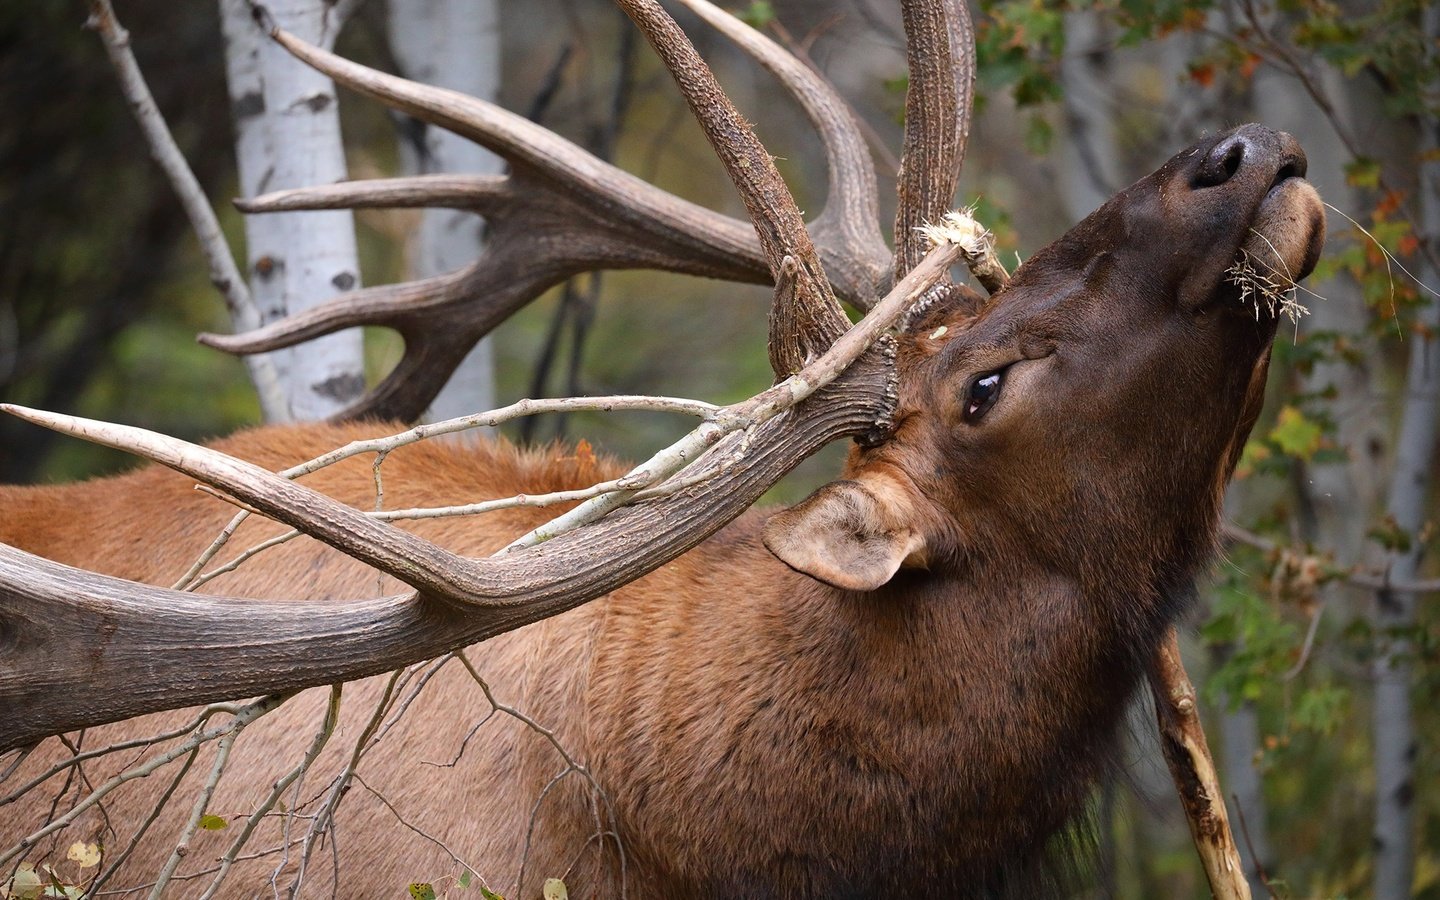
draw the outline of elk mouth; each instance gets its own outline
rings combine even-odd
[[[1289,162],[1281,167],[1249,226],[1226,278],[1238,289],[1240,303],[1260,315],[1287,314],[1293,319],[1304,311],[1293,298],[1293,288],[1314,270],[1324,243],[1326,227],[1322,201],[1313,186],[1305,180],[1303,161]]]

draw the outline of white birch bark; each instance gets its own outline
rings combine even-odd
[[[500,85],[500,41],[498,0],[389,0],[389,32],[392,51],[405,77],[494,101]],[[476,259],[484,243],[484,223],[475,215],[459,210],[431,209],[424,211],[421,227],[409,250],[409,277],[419,278],[454,270]],[[402,159],[412,173],[442,173],[499,174],[504,168],[503,160],[481,147],[444,130],[412,121],[401,137]],[[430,417],[438,419],[456,417],[495,406],[494,368],[492,342],[488,337],[472,350],[431,405]]]
[[[247,0],[220,0],[241,193],[248,198],[271,190],[333,183],[346,177],[335,89],[330,80],[294,59],[271,40],[254,19]],[[360,285],[352,214],[346,210],[255,215],[246,217],[247,264],[252,294],[265,322],[309,307]],[[314,340],[291,352],[275,354],[288,395],[288,418],[304,420],[329,416],[359,397],[364,388],[362,334],[356,329]],[[273,0],[265,5],[277,25],[307,40],[329,47],[340,24],[336,7],[321,0]]]
[[[1378,900],[1397,900],[1411,896],[1415,871],[1415,760],[1418,748],[1411,706],[1412,663],[1409,658],[1410,642],[1402,634],[1415,625],[1417,595],[1383,590],[1376,597],[1375,621],[1382,646],[1375,665],[1374,726],[1376,801],[1373,841],[1375,849],[1374,897]],[[1422,525],[1436,514],[1430,500],[1430,476],[1435,463],[1440,397],[1440,304],[1432,295],[1418,317],[1418,326],[1407,334],[1409,354],[1395,464],[1386,507],[1395,524],[1413,538],[1410,551],[1396,555],[1388,572],[1395,581],[1409,582],[1417,576],[1423,550],[1417,537]],[[1420,272],[1422,282],[1433,287],[1440,283],[1440,269],[1431,262],[1440,251],[1440,163],[1434,160],[1440,145],[1440,127],[1434,120],[1421,121],[1419,196],[1420,228],[1430,254]],[[1425,30],[1432,46],[1440,33],[1440,9],[1431,6],[1424,13]]]

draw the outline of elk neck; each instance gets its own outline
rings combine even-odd
[[[752,513],[683,559],[608,600],[594,639],[585,740],[599,776],[622,771],[612,799],[631,828],[632,852],[677,875],[664,889],[683,897],[679,884],[744,883],[743,872],[775,872],[777,859],[826,860],[839,885],[958,884],[994,878],[1001,857],[1034,861],[1047,837],[1080,812],[1092,786],[1109,764],[1107,749],[1147,657],[1172,613],[1186,573],[1172,572],[1167,583],[1114,573],[1105,585],[1031,561],[976,553],[930,571],[905,569],[878,591],[860,592],[836,588],[789,569],[759,546],[759,518]],[[804,871],[808,891],[824,875],[811,868]]]

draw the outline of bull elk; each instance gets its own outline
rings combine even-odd
[[[0,628],[0,812],[3,865],[62,861],[70,841],[99,843],[106,891],[153,884],[187,896],[329,889],[336,897],[394,896],[407,884],[465,872],[508,897],[537,897],[544,879],[563,876],[572,897],[855,897],[1040,895],[1056,890],[1056,843],[1110,763],[1122,713],[1214,544],[1222,492],[1260,408],[1277,313],[1236,282],[1246,266],[1286,288],[1311,271],[1323,240],[1323,215],[1295,140],[1254,124],[1198,140],[1030,259],[989,299],[946,278],[956,248],[929,251],[914,232],[949,204],[968,126],[971,36],[963,2],[903,3],[912,71],[893,258],[878,233],[872,170],[853,121],[823,81],[701,0],[685,0],[777,74],[820,128],[830,164],[830,202],[807,230],[766,155],[673,23],[650,0],[621,0],[674,74],[750,208],[754,228],[667,196],[515,116],[482,102],[371,71],[276,32],[290,51],[353,89],[490,146],[512,163],[507,177],[414,179],[321,187],[253,200],[251,210],[441,204],[473,209],[491,221],[491,244],[475,267],[436,280],[364,291],[256,334],[210,341],[250,353],[359,323],[389,325],[406,336],[405,360],[350,418],[415,418],[472,340],[556,281],[586,268],[649,267],[778,284],[770,329],[777,386],[742,405],[706,413],[681,483],[558,536],[501,551],[548,516],[534,507],[390,526],[356,511],[375,502],[372,465],[353,458],[293,482],[269,473],[393,427],[373,422],[264,427],[202,449],[144,432],[10,408],[14,412],[169,464],[74,486],[0,488]],[[612,494],[633,498],[641,483],[614,462],[508,447],[415,444],[389,453],[383,469],[386,507],[435,507],[460,498],[546,493],[613,479]],[[230,518],[229,507],[191,489],[196,479],[317,540],[289,542],[193,595],[145,585],[170,584]],[[856,435],[842,476],[784,512],[744,511],[775,478],[826,441]],[[95,747],[171,754],[175,765],[106,793],[117,773],[149,765],[118,752],[89,760]],[[251,519],[234,539],[248,546],[276,532]],[[851,330],[835,296],[870,313]],[[262,698],[183,712],[161,711],[239,696]],[[205,728],[220,750],[192,767]],[[84,727],[84,744],[37,740]],[[367,676],[341,689],[297,690]]]

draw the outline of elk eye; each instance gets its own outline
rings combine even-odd
[[[970,385],[965,401],[964,410],[964,420],[970,423],[978,422],[994,405],[999,396],[1003,375],[1003,369],[978,376]]]

